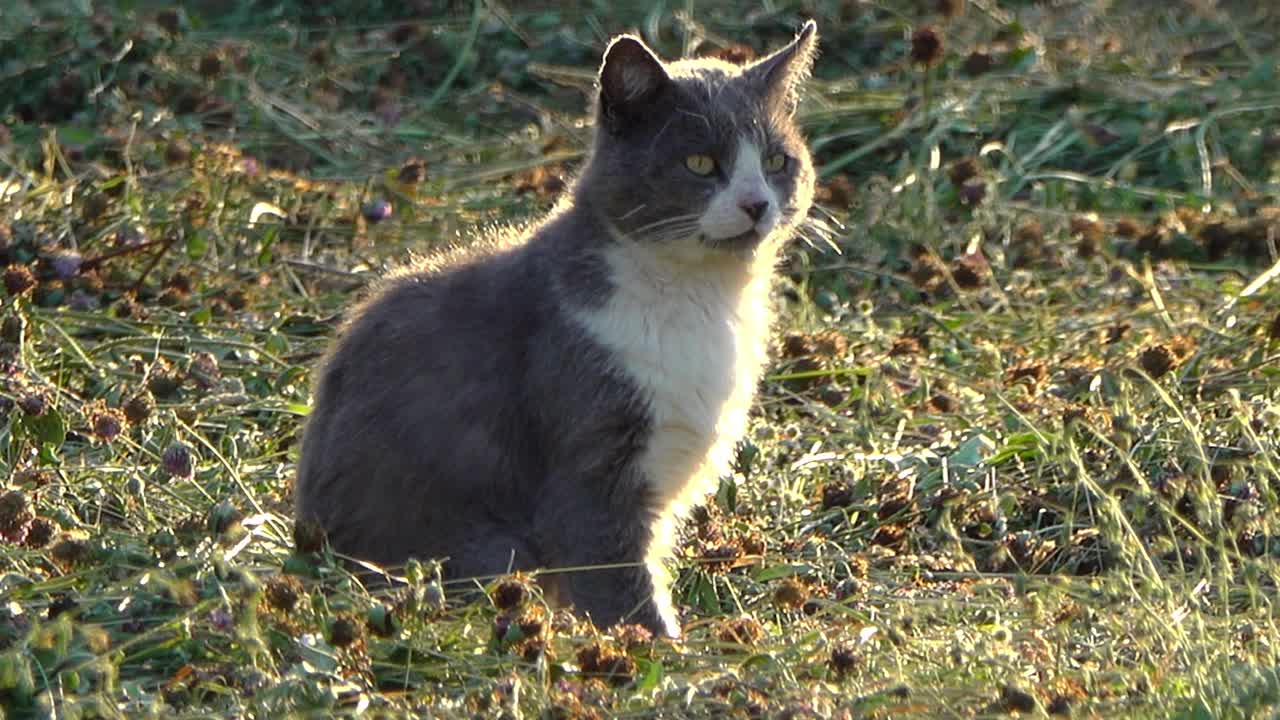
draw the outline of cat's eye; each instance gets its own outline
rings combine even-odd
[[[766,159],[766,170],[771,173],[781,172],[786,166],[787,162],[787,158],[785,154],[779,152],[771,155]]]
[[[685,158],[685,166],[693,173],[700,176],[710,176],[716,169],[716,164],[714,159],[708,155],[704,154],[691,154]]]

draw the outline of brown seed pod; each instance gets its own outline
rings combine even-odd
[[[963,64],[962,69],[965,74],[971,77],[975,77],[989,72],[995,66],[995,60],[989,53],[977,51],[973,51],[967,56]]]
[[[170,34],[177,34],[181,28],[181,15],[179,11],[175,9],[170,8],[162,11],[156,16],[156,23],[166,32]]]
[[[984,201],[986,197],[987,191],[985,182],[978,180],[970,180],[962,185],[958,195],[961,203],[967,206],[974,206],[981,205]]]
[[[0,496],[0,539],[12,544],[21,544],[26,540],[31,523],[35,520],[35,514],[25,494],[19,490],[11,490]]]
[[[985,284],[990,276],[990,268],[984,256],[979,251],[963,255],[955,260],[951,269],[952,276],[958,286],[963,289],[975,289]]]
[[[120,410],[108,407],[99,401],[90,407],[89,418],[92,434],[103,442],[111,442],[117,438],[124,429],[125,416]]]
[[[832,648],[829,664],[836,675],[842,677],[848,674],[854,670],[858,663],[858,657],[856,652],[851,645],[842,644]]]
[[[531,595],[529,587],[522,579],[512,578],[503,581],[493,590],[492,601],[499,610],[512,610],[524,605]]]
[[[129,423],[135,425],[145,422],[153,413],[155,409],[155,401],[150,392],[144,389],[138,394],[131,398],[124,406],[124,416]]]
[[[749,616],[743,616],[724,621],[721,625],[718,634],[718,638],[721,642],[740,645],[753,645],[762,640],[765,634],[764,628],[758,620]]]
[[[578,665],[584,674],[600,677],[615,686],[624,684],[632,679],[636,671],[636,662],[629,656],[619,652],[615,649],[598,641],[594,641],[577,649],[575,655]]]
[[[757,55],[754,49],[747,45],[739,43],[713,49],[700,55],[703,57],[716,58],[737,65],[744,65],[756,59]]]
[[[943,56],[943,43],[938,30],[930,26],[924,26],[915,30],[911,37],[910,57],[916,63],[926,66],[931,66],[937,63]]]
[[[937,5],[937,12],[944,17],[948,19],[953,19],[964,13],[966,5],[965,0],[938,0]]]
[[[287,613],[293,610],[301,597],[305,594],[305,588],[297,577],[290,575],[278,575],[270,579],[266,584],[264,590],[264,595],[267,602],[271,607]]]
[[[194,473],[194,462],[190,448],[184,444],[174,442],[163,452],[161,460],[162,467],[166,473],[172,477],[183,479],[191,478]]]
[[[809,592],[807,587],[796,578],[788,577],[779,582],[773,593],[773,601],[778,607],[788,610],[800,609],[809,599]]]
[[[953,163],[948,170],[948,176],[953,185],[958,188],[962,186],[968,181],[978,176],[981,169],[976,159],[972,158],[964,158]]]
[[[821,506],[823,510],[846,507],[852,504],[854,500],[854,493],[852,485],[843,481],[838,481],[825,484],[821,490]]]
[[[1177,358],[1171,349],[1166,345],[1157,343],[1142,350],[1138,358],[1139,365],[1153,378],[1159,378],[1166,374],[1177,365]]]
[[[8,266],[3,273],[3,283],[6,291],[10,296],[17,297],[25,294],[36,286],[36,280],[30,268],[25,265],[14,264]]]
[[[339,648],[350,646],[362,637],[362,626],[353,619],[346,615],[340,615],[329,626],[330,643]]]

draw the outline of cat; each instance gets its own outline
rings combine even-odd
[[[296,487],[296,516],[320,524],[334,550],[382,566],[400,564],[410,557],[443,559],[446,577],[490,576],[516,570],[535,570],[549,600],[573,606],[603,627],[625,620],[675,638],[680,632],[664,562],[671,553],[677,519],[728,470],[765,363],[772,316],[770,286],[779,251],[807,216],[816,182],[810,154],[794,120],[800,87],[810,72],[816,50],[816,25],[809,20],[788,46],[741,67],[715,58],[662,62],[638,37],[623,35],[610,41],[599,69],[593,147],[575,181],[549,216],[517,236],[488,238],[464,252],[443,256],[394,272],[353,314],[319,368],[313,407],[304,430]]]

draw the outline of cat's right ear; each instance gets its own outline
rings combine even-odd
[[[605,51],[599,77],[599,111],[601,119],[611,131],[619,131],[635,120],[643,118],[646,111],[670,81],[668,76],[660,61],[639,38],[627,34],[614,39]]]

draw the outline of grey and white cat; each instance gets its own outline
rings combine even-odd
[[[727,471],[765,363],[771,313],[769,289],[779,250],[805,218],[812,200],[815,171],[793,118],[799,89],[815,58],[816,26],[809,21],[789,46],[744,67],[706,58],[663,63],[636,37],[620,36],[609,44],[600,69],[595,138],[590,158],[558,208],[529,231],[400,271],[389,278],[355,313],[322,365],[303,442],[296,489],[296,515],[321,523],[335,551],[380,564],[396,566],[410,557],[443,559],[448,577],[487,576],[514,569],[597,568],[540,574],[547,596],[585,612],[601,626],[628,620],[673,637],[680,632],[662,560],[670,554],[676,519]]]

